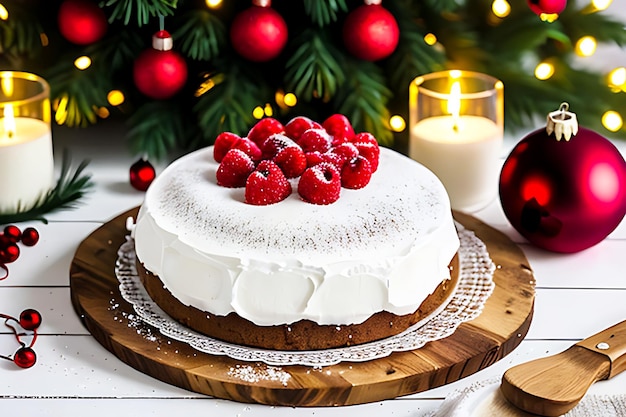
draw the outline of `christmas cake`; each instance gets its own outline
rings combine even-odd
[[[447,194],[437,177],[423,166],[394,151],[379,146],[370,133],[355,133],[345,117],[337,114],[320,124],[299,116],[284,126],[274,119],[263,119],[243,138],[228,132],[220,135],[213,146],[195,151],[173,162],[150,185],[132,230],[139,274],[150,296],[164,311],[193,330],[233,343],[271,349],[298,350],[322,349],[364,343],[400,333],[441,306],[453,290],[456,278],[455,257],[459,244]]]

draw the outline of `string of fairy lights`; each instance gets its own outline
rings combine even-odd
[[[606,83],[612,91],[617,94],[626,93],[626,67],[618,67],[609,71],[606,75]],[[593,36],[583,36],[575,42],[575,54],[585,59],[591,57],[596,53],[598,42]],[[618,110],[609,110],[602,115],[602,125],[611,132],[618,132],[624,125],[624,117]],[[534,77],[545,82],[555,75],[557,68],[549,58],[537,63],[534,69]],[[511,11],[511,6],[507,0],[494,0],[491,9],[492,15],[488,17],[494,23],[507,18]],[[53,103],[56,124],[63,125],[68,117],[67,104],[70,97],[59,97]],[[275,93],[275,104],[281,108],[294,107],[299,100],[294,93],[280,90]],[[252,111],[253,117],[257,119],[273,116],[274,112],[273,104],[266,103],[256,106]],[[585,13],[594,13],[606,10],[611,4],[613,0],[592,0],[584,10]],[[390,117],[389,126],[394,132],[403,132],[406,128],[406,121],[403,116],[395,114]],[[114,107],[122,105],[125,100],[124,93],[120,90],[114,89],[107,94],[107,102]],[[92,63],[90,58],[86,55],[75,58],[74,67],[82,71],[88,69]],[[195,95],[198,97],[210,90],[216,84],[214,79],[208,78],[199,85]],[[424,42],[433,47],[441,47],[435,34],[429,33],[424,36]],[[211,9],[218,9],[224,0],[205,0],[206,6]],[[110,113],[106,107],[94,108],[96,114],[102,118],[107,118]],[[558,18],[557,14],[543,14],[539,17],[546,22],[555,22]],[[8,20],[10,16],[6,8],[0,2],[0,20]],[[41,33],[41,44],[46,46],[48,42],[46,35]]]

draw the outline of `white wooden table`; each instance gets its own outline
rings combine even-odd
[[[123,146],[123,128],[113,123],[103,123],[99,127],[86,130],[54,129],[56,163],[60,164],[62,148],[71,148],[73,162],[77,164],[84,159],[92,160],[86,171],[92,174],[96,186],[76,209],[49,214],[49,224],[34,222],[20,223],[19,227],[34,226],[39,230],[42,239],[35,247],[23,248],[20,258],[9,266],[10,276],[0,283],[0,313],[16,316],[25,308],[35,308],[43,315],[43,321],[35,348],[39,360],[34,367],[24,370],[5,360],[0,361],[0,407],[3,416],[60,416],[77,415],[93,417],[119,415],[163,416],[200,414],[239,417],[288,416],[361,416],[366,415],[421,416],[428,411],[436,409],[448,393],[477,381],[501,374],[510,366],[530,359],[560,352],[579,340],[626,318],[626,272],[624,266],[626,251],[626,220],[605,241],[583,252],[567,255],[550,253],[528,244],[510,227],[497,200],[474,216],[505,233],[518,243],[528,257],[537,281],[535,314],[529,332],[518,348],[496,364],[460,381],[432,390],[396,399],[362,405],[336,408],[296,408],[243,404],[196,394],[158,381],[126,365],[98,344],[81,323],[70,302],[69,269],[76,247],[93,231],[117,215],[141,203],[144,194],[129,186],[128,169],[136,159]],[[592,387],[593,392],[607,394],[626,393],[626,373],[608,381],[602,381]],[[0,326],[0,354],[11,355],[18,346],[8,327]],[[622,153],[626,155],[626,141],[616,142]],[[503,159],[514,144],[510,140],[503,152]]]

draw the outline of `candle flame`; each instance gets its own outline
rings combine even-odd
[[[11,104],[7,104],[4,109],[4,129],[6,136],[10,139],[15,135],[16,127],[14,112],[13,106]]]
[[[459,81],[455,81],[451,86],[450,95],[448,99],[447,106],[447,112],[452,115],[454,123],[453,130],[458,132],[459,128],[461,100],[461,87]]]

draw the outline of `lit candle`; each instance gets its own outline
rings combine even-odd
[[[0,76],[0,212],[5,214],[23,211],[31,208],[50,191],[53,185],[54,167],[50,124],[49,91],[47,83],[36,75],[24,73],[3,71]]]
[[[431,74],[430,77],[439,79],[436,83],[427,83],[429,76],[418,77],[411,87],[411,121],[409,155],[435,173],[445,186],[453,209],[465,211],[474,211],[484,207],[496,197],[498,178],[498,160],[503,139],[501,83],[485,75],[458,71]],[[467,77],[485,78],[493,88],[489,88],[473,80],[468,82]],[[434,87],[447,90],[446,92],[427,90]],[[462,85],[466,85],[468,90],[463,90]],[[445,78],[449,78],[444,82],[440,81]]]

